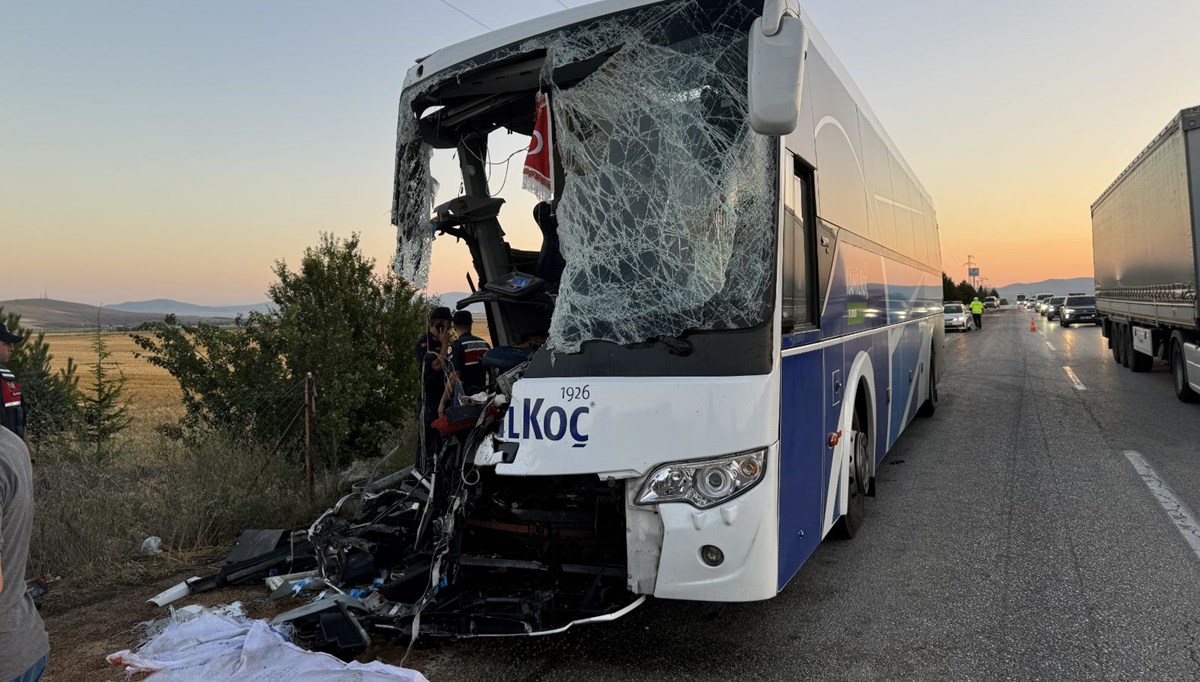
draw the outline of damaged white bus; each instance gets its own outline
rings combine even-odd
[[[792,3],[755,0],[613,0],[584,6],[487,34],[431,54],[409,71],[401,101],[393,219],[399,233],[396,272],[421,286],[428,272],[432,239],[447,234],[466,242],[474,265],[473,294],[458,305],[484,304],[495,349],[486,356],[489,385],[459,409],[468,427],[447,438],[433,471],[366,499],[359,523],[314,528],[329,575],[364,547],[389,554],[373,624],[413,633],[463,635],[538,633],[624,614],[647,596],[708,601],[754,601],[777,595],[831,530],[851,537],[863,521],[865,496],[873,495],[875,468],[918,412],[934,409],[942,335],[939,242],[932,203],[808,18]],[[541,251],[514,249],[503,228],[532,223],[527,211],[511,212],[487,188],[488,135],[499,130],[532,135],[539,101],[549,102],[552,191],[538,210],[545,242]],[[459,177],[432,178],[429,162],[433,149],[456,149]],[[462,195],[433,207],[438,182]]]

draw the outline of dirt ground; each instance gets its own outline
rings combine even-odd
[[[214,573],[220,564],[218,559],[210,563],[200,564],[188,570],[180,570],[178,565],[163,566],[159,576],[136,581],[119,581],[84,589],[74,589],[63,582],[55,583],[41,602],[40,610],[50,635],[51,651],[44,681],[48,682],[121,681],[129,679],[122,670],[108,665],[106,655],[125,649],[136,649],[142,641],[143,624],[168,616],[168,610],[148,603],[148,599],[171,586],[194,575],[205,576]],[[267,601],[268,590],[261,582],[248,585],[225,588],[179,600],[173,606],[179,607],[194,604],[213,606],[240,601],[249,617],[268,619],[276,614],[304,604],[307,600],[287,599],[272,603]],[[378,660],[399,666],[406,648],[398,643],[381,642],[359,657],[360,661]],[[424,671],[432,652],[416,648],[406,663],[406,667]]]

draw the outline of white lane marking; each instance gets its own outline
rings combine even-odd
[[[1135,451],[1125,451],[1124,453],[1160,505],[1180,532],[1191,549],[1200,559],[1200,525],[1186,504],[1175,495],[1158,476],[1141,454]]]
[[[1052,351],[1056,350],[1054,346],[1048,341],[1044,342],[1048,348]]]
[[[1078,378],[1071,367],[1065,365],[1063,368],[1076,389],[1082,391],[1087,389]]]

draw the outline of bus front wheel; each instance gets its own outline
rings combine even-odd
[[[865,499],[868,494],[870,478],[871,445],[864,411],[865,405],[861,392],[853,415],[851,428],[853,440],[848,465],[849,478],[848,487],[847,512],[839,518],[836,529],[839,536],[845,539],[853,538],[862,524],[865,516]]]

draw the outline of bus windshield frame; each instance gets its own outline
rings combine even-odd
[[[553,311],[548,320],[510,303],[486,306],[494,337],[513,345],[533,331],[549,337],[530,375],[583,376],[595,373],[633,376],[762,374],[770,371],[778,206],[779,140],[750,132],[746,114],[746,37],[756,11],[751,2],[731,3],[707,0],[642,7],[561,28],[447,69],[404,94],[401,128],[410,109],[414,146],[427,148],[409,156],[425,163],[405,166],[405,143],[398,144],[396,221],[401,233],[399,250],[434,235],[405,229],[404,196],[412,193],[412,171],[428,173],[428,148],[457,148],[461,177],[440,178],[443,186],[463,185],[466,198],[483,199],[490,189],[471,180],[487,170],[487,136],[495,130],[532,133],[534,95],[548,92],[554,117],[556,188],[553,200],[565,269],[560,282],[547,287]],[[468,242],[481,288],[499,273],[527,270],[532,259],[504,241],[501,221],[515,220],[502,207],[494,219],[496,239],[488,240],[479,224],[440,231]],[[416,191],[425,199],[436,184],[431,176]],[[429,267],[426,250],[417,267]]]

